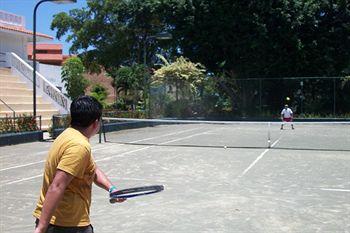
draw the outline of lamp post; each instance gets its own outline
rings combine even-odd
[[[33,63],[33,116],[36,117],[36,16],[37,10],[40,4],[44,2],[52,2],[58,4],[63,4],[76,3],[77,0],[41,0],[35,5],[33,15],[33,53],[32,57]]]
[[[144,42],[143,53],[143,58],[144,66],[147,67],[147,47],[148,41],[152,39],[161,40],[171,40],[172,38],[172,34],[167,32],[160,32],[155,35],[151,36],[145,38]],[[151,118],[151,84],[149,79],[148,82],[148,118]]]

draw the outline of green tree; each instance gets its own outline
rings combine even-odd
[[[202,96],[204,80],[206,76],[204,66],[199,63],[194,63],[183,57],[176,58],[175,61],[171,62],[167,61],[163,56],[159,55],[158,56],[164,63],[159,69],[155,71],[152,80],[152,84],[156,86],[158,85],[163,86],[160,90],[164,90],[169,89],[168,94],[164,94],[162,91],[153,97],[153,108],[160,108],[161,106],[165,107],[164,112],[166,116],[175,117],[188,117],[196,114],[199,110],[197,104]],[[158,104],[154,102],[167,102],[164,104],[160,103]],[[175,88],[175,98],[174,100],[173,91]]]
[[[108,93],[105,87],[99,84],[97,84],[93,86],[91,90],[91,96],[95,97],[105,108],[107,105],[108,104],[104,101],[107,99]]]
[[[343,0],[298,0],[264,1],[251,0],[245,1],[233,0],[229,1],[215,0],[139,0],[131,1],[109,0],[87,0],[87,8],[71,10],[69,14],[63,13],[57,14],[50,27],[57,30],[57,38],[68,34],[68,40],[72,42],[71,52],[79,53],[87,67],[93,70],[102,66],[109,72],[117,67],[143,62],[143,48],[147,46],[147,61],[154,60],[153,54],[159,52],[160,45],[165,46],[165,57],[184,56],[195,62],[199,62],[205,66],[209,73],[215,74],[216,85],[220,88],[219,95],[229,99],[234,109],[243,113],[251,105],[250,98],[255,91],[249,87],[253,85],[249,82],[239,83],[236,79],[293,77],[302,76],[340,76],[350,65],[350,3]],[[285,85],[281,80],[264,85],[265,92],[269,93],[265,101],[272,104],[274,108],[278,108],[285,89],[298,87]],[[152,42],[148,39],[156,33],[165,30],[171,32],[174,40],[166,42]],[[318,92],[329,86],[327,82],[321,82]],[[304,89],[312,95],[313,90]],[[343,99],[350,98],[348,93]]]
[[[147,83],[150,77],[149,73],[148,68],[143,65],[135,64],[131,66],[123,66],[119,68],[110,71],[110,75],[113,79],[113,85],[116,90],[118,97],[122,93],[124,93],[124,96],[130,98],[131,104],[132,106],[136,106],[138,102],[142,99],[142,102],[145,103],[147,88]]]
[[[72,99],[74,99],[80,95],[83,95],[88,85],[88,81],[84,78],[83,74],[85,70],[82,61],[77,57],[71,57],[66,60],[63,64],[62,68],[61,77],[62,81],[65,83],[65,87],[68,93],[68,96]]]
[[[338,0],[327,0],[319,1],[307,0],[259,1],[253,0],[241,1],[198,0],[200,1],[186,1],[182,4],[178,4],[166,21],[171,23],[174,29],[173,35],[180,49],[181,54],[195,61],[199,61],[218,77],[216,79],[221,91],[220,95],[229,97],[234,108],[243,113],[251,106],[250,100],[255,91],[253,82],[236,81],[237,79],[258,78],[267,78],[318,76],[340,76],[350,60],[350,40],[348,36],[350,32],[350,6],[348,1]],[[284,90],[298,87],[284,85],[282,81],[268,82],[264,87],[265,92],[271,93],[266,98],[266,102],[271,103],[273,108],[279,108],[280,100]],[[319,85],[320,90],[330,85],[326,81]],[[220,66],[223,62],[225,66]]]
[[[179,90],[181,91],[182,97],[190,96],[194,94],[200,84],[201,85],[205,76],[205,70],[204,66],[199,63],[193,63],[187,59],[181,56],[174,61],[175,62],[169,63],[163,56],[159,55],[158,56],[164,63],[160,69],[156,70],[153,76],[153,83],[159,83],[159,82],[174,86],[176,93],[176,100],[179,100]]]
[[[143,64],[143,48],[147,45],[147,61],[156,49],[156,41],[150,42],[149,38],[159,32],[166,30],[166,24],[161,19],[161,15],[165,15],[168,8],[162,6],[166,3],[162,1],[150,0],[145,1],[141,0],[130,1],[110,0],[87,0],[87,8],[70,10],[69,14],[63,12],[55,15],[51,25],[51,29],[57,29],[57,39],[67,34],[67,41],[73,42],[69,52],[80,54],[86,67],[94,71],[99,71],[100,65],[108,72],[116,67],[123,65],[131,65],[135,63]]]

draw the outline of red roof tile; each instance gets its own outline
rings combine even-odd
[[[62,54],[36,54],[36,59],[39,61],[62,61],[63,59],[63,58]]]
[[[10,26],[2,24],[0,24],[0,29],[2,29],[18,32],[30,35],[33,35],[33,32],[29,30],[19,27],[14,26]],[[40,37],[45,37],[43,38],[52,39],[50,40],[54,39],[53,37],[45,34],[39,33],[37,31],[36,35]]]

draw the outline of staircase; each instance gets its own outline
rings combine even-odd
[[[11,70],[8,68],[0,68],[0,99],[2,100],[16,112],[16,117],[24,114],[29,115],[33,115],[33,91],[23,82],[17,77],[11,74]],[[46,130],[51,126],[52,115],[59,114],[59,111],[48,101],[37,95],[36,104],[36,115],[41,116],[42,122],[42,130]],[[0,117],[4,117],[6,116],[12,117],[13,113],[6,105],[0,102]]]

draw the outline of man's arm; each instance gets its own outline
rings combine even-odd
[[[102,170],[100,170],[96,165],[96,169],[94,183],[101,188],[106,189],[104,190],[109,191],[109,188],[113,185],[109,179],[107,177]]]
[[[49,224],[49,222],[53,214],[59,203],[62,199],[66,188],[72,180],[75,177],[61,170],[57,170],[57,171],[53,180],[53,181],[49,187],[47,193],[46,193],[41,215],[39,221],[38,225],[35,230],[35,233],[42,233],[46,232],[46,230]]]
[[[108,178],[104,173],[102,170],[100,170],[96,165],[96,169],[94,183],[98,186],[106,190],[107,192],[113,186],[114,186]],[[122,202],[126,200],[127,199],[119,198],[115,201],[120,202]],[[111,191],[114,192],[118,190],[116,190]]]

